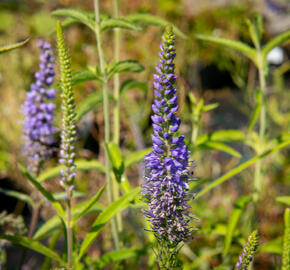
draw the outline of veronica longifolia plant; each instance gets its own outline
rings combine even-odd
[[[184,141],[184,137],[177,134],[181,121],[175,114],[178,110],[177,99],[175,84],[177,77],[174,72],[175,66],[173,62],[176,55],[174,45],[175,37],[171,26],[168,26],[162,38],[161,50],[159,53],[160,60],[156,68],[154,87],[155,98],[152,108],[154,113],[151,118],[153,122],[153,132],[152,136],[153,150],[150,154],[145,157],[146,168],[145,183],[143,186],[144,200],[148,205],[148,209],[144,213],[151,224],[151,229],[157,239],[158,245],[158,262],[161,269],[172,269],[178,267],[177,256],[177,248],[179,243],[190,239],[193,229],[189,224],[192,218],[189,211],[190,207],[187,205],[190,174],[188,170],[190,153]]]
[[[35,74],[36,82],[31,84],[30,89],[26,94],[26,99],[23,105],[23,114],[25,115],[24,126],[24,137],[25,139],[24,152],[28,158],[29,163],[29,167],[32,171],[37,172],[42,162],[46,160],[53,152],[52,144],[54,143],[54,139],[53,135],[56,131],[56,128],[51,124],[55,117],[54,112],[55,106],[54,102],[48,102],[55,99],[55,89],[49,87],[54,83],[55,72],[54,71],[55,63],[51,45],[47,42],[40,40],[37,44],[41,51],[39,69]]]

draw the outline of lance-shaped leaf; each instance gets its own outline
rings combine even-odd
[[[194,147],[194,151],[204,150],[209,149],[213,149],[222,151],[227,153],[238,158],[242,157],[241,156],[241,154],[237,151],[231,147],[223,143],[214,141],[208,141],[197,145]]]
[[[29,42],[30,38],[28,38],[20,42],[13,44],[6,45],[4,46],[0,46],[0,54],[2,54],[10,51],[20,47],[24,45]]]
[[[96,160],[90,160],[78,159],[75,161],[76,167],[76,171],[83,171],[96,170],[96,171],[104,173],[105,171],[104,165],[98,161]],[[66,168],[62,165],[58,165],[58,166],[49,169],[43,172],[38,178],[38,182],[42,182],[48,180],[53,179],[57,177],[61,176],[60,171],[60,170]]]
[[[275,239],[264,243],[258,248],[258,252],[268,253],[280,255],[282,254],[282,237],[280,237]]]
[[[31,199],[29,195],[19,192],[13,190],[9,190],[1,188],[0,189],[0,193],[4,194],[4,195],[16,198],[16,199],[21,200],[31,205],[32,206],[34,205],[34,201]]]
[[[62,234],[64,232],[61,230],[59,230],[55,232],[52,236],[49,241],[48,247],[52,250],[54,249],[58,241],[58,240]],[[50,270],[51,268],[51,258],[47,257],[46,256],[42,265],[41,270]]]
[[[86,12],[73,9],[58,9],[52,12],[52,14],[53,16],[58,17],[62,17],[69,18],[77,22],[84,24],[94,31],[95,29],[94,21],[94,17],[93,13]]]
[[[287,31],[282,33],[278,35],[273,38],[264,46],[262,50],[262,54],[265,60],[270,51],[276,47],[289,40],[290,40],[290,30]]]
[[[259,160],[289,145],[290,143],[290,139],[286,141],[281,143],[276,146],[253,158],[239,165],[214,181],[199,192],[195,198],[198,198],[203,195],[215,188],[229,179],[235,175],[239,173],[253,164]]]
[[[227,142],[241,141],[245,140],[245,135],[242,131],[238,130],[218,130],[198,137],[196,141],[196,143],[197,145],[208,141]]]
[[[120,28],[128,30],[141,31],[142,29],[139,25],[129,20],[122,18],[109,18],[101,20],[100,26],[102,32],[109,29]]]
[[[78,121],[86,114],[93,109],[97,107],[96,106],[102,103],[103,101],[103,99],[102,92],[94,92],[84,99],[76,108],[76,121]]]
[[[120,261],[127,259],[136,257],[140,256],[143,252],[139,250],[131,249],[124,249],[122,250],[118,250],[106,253],[97,261],[97,265],[98,269],[104,269],[105,267],[106,266],[115,262]]]
[[[121,84],[120,90],[120,94],[123,94],[128,91],[134,89],[139,89],[145,92],[149,91],[148,90],[148,84],[144,82],[141,82],[133,79],[129,79],[125,81]]]
[[[251,200],[253,198],[249,195],[244,195],[237,200],[231,213],[229,218],[226,233],[225,243],[224,245],[223,256],[224,256],[228,253],[231,243],[234,231],[242,214],[244,211],[244,210]]]
[[[113,66],[107,73],[107,78],[110,78],[113,74],[117,73],[126,72],[140,72],[144,70],[144,68],[141,64],[134,60],[123,60],[125,61],[120,61],[113,65]]]
[[[235,50],[241,53],[245,56],[252,60],[253,62],[257,64],[256,55],[255,49],[239,41],[232,40],[224,38],[207,35],[198,34],[196,36],[198,39],[210,42],[230,48]]]
[[[33,239],[38,240],[42,240],[47,238],[58,229],[62,228],[63,224],[61,220],[58,216],[53,216],[53,217],[46,221],[35,233],[33,237]],[[104,206],[100,203],[96,202],[88,209],[87,208],[87,202],[82,202],[72,207],[72,218],[74,219],[81,214],[84,210],[85,209],[87,209],[86,214],[91,213],[95,213],[100,212],[104,210]]]
[[[105,190],[105,184],[104,186],[100,188],[96,195],[94,196],[89,200],[84,203],[82,211],[79,211],[81,212],[75,215],[77,216],[73,217],[73,223],[74,223],[78,221],[81,217],[85,216],[96,203],[102,195],[104,190]]]
[[[137,13],[133,14],[130,14],[125,18],[133,22],[148,25],[153,25],[157,26],[164,27],[169,24],[170,24],[173,26],[173,30],[176,34],[177,35],[182,38],[187,38],[185,34],[180,31],[176,26],[171,24],[169,21],[154,15],[147,13]]]
[[[262,90],[258,89],[256,91],[256,104],[253,112],[251,118],[248,128],[248,130],[246,131],[250,132],[254,126],[256,122],[257,122],[261,107],[262,101],[262,96],[261,91]]]
[[[75,261],[75,263],[79,262],[80,260],[84,255],[87,250],[93,242],[103,228],[112,217],[120,211],[125,208],[130,204],[130,201],[134,199],[140,191],[139,187],[121,197],[120,199],[114,202],[105,209],[97,218],[93,224],[91,228],[89,233],[86,236],[81,245],[79,254]]]
[[[134,165],[140,162],[144,159],[145,155],[149,154],[152,150],[152,148],[147,148],[142,150],[134,152],[133,152],[129,154],[125,157],[125,161],[124,162],[125,168],[129,168]]]
[[[20,236],[6,235],[0,234],[0,239],[6,240],[11,242],[16,245],[17,245],[34,250],[35,251],[55,260],[62,264],[60,265],[66,266],[66,262],[56,253],[52,250],[43,245],[39,242],[35,240],[31,239],[27,237]]]
[[[121,153],[121,151],[119,147],[116,143],[111,142],[105,145],[111,162],[113,167],[113,171],[117,180],[120,184],[121,180],[121,178],[124,172],[125,167],[124,166],[124,162],[123,157]]]
[[[101,77],[97,76],[96,74],[89,70],[82,70],[84,71],[79,71],[72,74],[72,85],[77,85],[77,84],[89,81],[95,80],[101,80]]]
[[[64,216],[64,212],[62,207],[60,203],[54,198],[52,194],[45,189],[27,170],[25,167],[20,164],[19,165],[19,166],[22,172],[27,178],[41,193],[54,207],[59,215],[62,217]]]
[[[280,203],[283,203],[289,206],[290,206],[290,196],[278,196],[280,197],[276,197],[276,201]]]

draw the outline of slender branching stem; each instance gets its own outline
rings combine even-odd
[[[95,20],[96,20],[95,27],[95,31],[96,37],[97,47],[99,58],[100,69],[102,76],[103,101],[104,118],[105,134],[105,144],[108,144],[110,141],[110,132],[109,109],[108,86],[108,80],[106,74],[106,64],[102,48],[101,32],[100,27],[99,4],[99,0],[94,0],[94,4]],[[112,184],[110,176],[110,163],[108,153],[105,147],[105,170],[108,194],[108,198],[110,205],[113,201],[113,193]],[[119,243],[118,226],[117,222],[116,217],[112,219],[111,227],[112,225],[112,231],[114,243],[117,250],[119,249]]]

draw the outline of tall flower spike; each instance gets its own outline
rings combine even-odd
[[[152,230],[159,244],[159,251],[158,256],[161,269],[173,269],[176,259],[177,247],[180,242],[190,239],[193,230],[189,224],[192,218],[189,211],[191,209],[187,203],[188,199],[188,182],[190,181],[189,162],[190,153],[184,141],[184,137],[177,134],[181,121],[176,115],[178,109],[175,83],[177,77],[174,72],[175,66],[173,62],[175,57],[175,50],[174,45],[175,37],[171,26],[168,25],[162,38],[161,50],[159,53],[160,60],[156,68],[155,81],[153,82],[155,98],[152,108],[154,113],[151,117],[153,124],[153,132],[152,136],[153,150],[150,154],[145,157],[145,182],[143,186],[144,201],[148,204],[148,208],[144,213],[145,217],[150,221]],[[171,264],[169,268],[164,267],[165,264]]]
[[[23,105],[22,111],[25,116],[24,125],[24,136],[25,142],[24,149],[24,153],[28,158],[30,171],[38,172],[41,163],[51,156],[54,150],[52,146],[54,142],[54,138],[53,134],[56,132],[56,128],[52,124],[55,117],[54,113],[55,105],[52,101],[55,99],[55,89],[50,88],[54,81],[55,74],[54,69],[55,65],[53,53],[51,45],[47,42],[39,40],[37,44],[41,52],[39,59],[40,59],[39,69],[35,74],[36,82],[31,84],[30,89],[26,94],[26,99]]]
[[[63,113],[62,120],[61,143],[61,147],[60,156],[59,162],[65,166],[65,169],[61,171],[62,177],[61,183],[63,187],[70,186],[73,190],[73,185],[75,174],[75,153],[76,131],[76,122],[75,103],[74,96],[72,88],[71,67],[71,61],[65,44],[64,37],[62,29],[60,22],[58,22],[57,27],[57,43],[59,59],[60,67],[60,81],[62,92],[61,96],[62,104],[62,109]]]
[[[236,263],[235,270],[247,270],[249,265],[253,259],[255,253],[258,247],[258,234],[256,230],[255,231],[254,230],[250,236],[249,235],[248,241],[244,248],[243,247],[243,252],[240,254],[238,262]]]

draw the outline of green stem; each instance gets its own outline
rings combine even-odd
[[[113,131],[114,129],[113,137],[113,141],[118,145],[119,145],[120,135],[120,98],[119,94],[120,84],[120,78],[119,73],[115,73],[114,76],[114,99],[115,105],[113,110],[114,124]],[[117,63],[120,59],[120,29],[115,27],[114,32],[114,54],[115,62]],[[114,0],[114,17],[117,18],[119,17],[118,8],[118,0]]]
[[[259,80],[260,88],[262,95],[262,99],[260,112],[259,119],[259,143],[258,147],[257,154],[259,154],[263,151],[264,139],[266,128],[266,110],[265,106],[266,82],[265,74],[264,69],[264,62],[260,52],[258,52],[258,62]],[[254,183],[255,187],[255,191],[254,198],[256,202],[259,198],[260,193],[262,188],[262,165],[261,160],[259,160],[256,165],[255,172],[255,179]]]
[[[115,73],[114,76],[114,92],[113,94],[114,98],[113,119],[113,142],[119,146],[120,136],[120,81],[120,77],[119,73]],[[114,53],[115,63],[117,63],[120,59],[120,29],[115,27],[114,32]],[[119,186],[117,182],[113,180],[114,200],[118,200],[119,198]],[[115,18],[119,18],[118,3],[119,0],[114,0],[113,2],[114,16]],[[122,231],[122,221],[121,214],[117,212],[117,221],[119,230]]]
[[[100,27],[99,4],[99,0],[94,0],[94,4],[95,18],[96,21],[95,26],[96,39],[99,58],[100,65],[100,69],[102,76],[103,100],[104,119],[105,133],[105,144],[108,144],[110,141],[110,132],[109,109],[108,86],[108,82],[106,74],[106,64],[102,48],[102,44]],[[108,186],[107,190],[108,192],[108,196],[109,204],[113,203],[113,193],[112,184],[110,176],[110,162],[107,150],[105,147],[105,167],[106,181]],[[118,251],[119,248],[119,243],[118,226],[117,221],[115,216],[111,223],[113,236],[115,247]]]
[[[193,131],[192,132],[191,141],[194,147],[197,138],[198,136],[199,129],[199,125],[200,121],[199,120],[195,120],[194,118],[192,128]]]
[[[67,225],[67,245],[68,263],[68,269],[71,270],[73,269],[73,237],[72,233],[71,214],[71,194],[70,187],[68,184],[66,187],[67,205],[67,221],[66,219]]]

